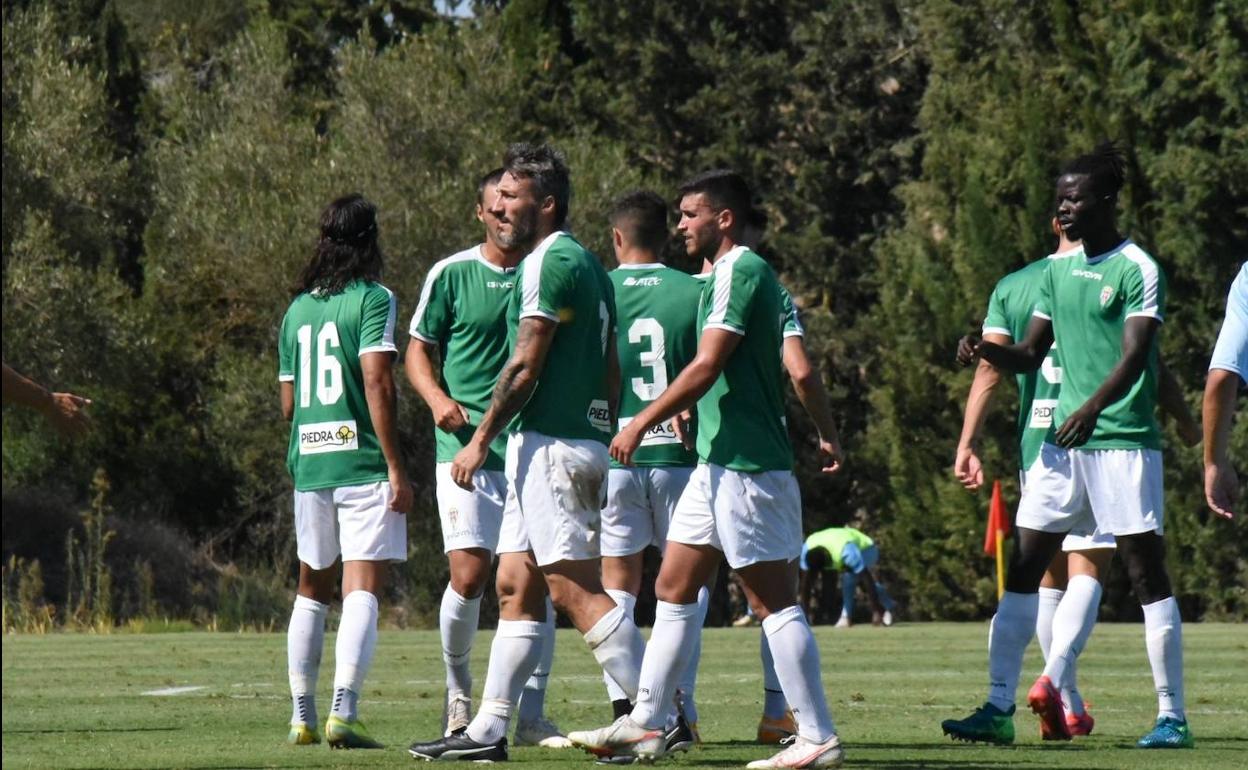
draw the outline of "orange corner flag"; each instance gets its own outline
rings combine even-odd
[[[1010,518],[1003,500],[1000,479],[994,481],[989,514],[987,530],[984,543],[984,555],[995,556],[998,552],[998,541],[997,535],[999,531],[1001,538],[1008,537],[1010,530]]]

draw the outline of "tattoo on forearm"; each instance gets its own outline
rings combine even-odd
[[[528,365],[526,361],[526,352],[535,339],[534,329],[528,324],[521,323],[518,330],[515,350],[512,357],[501,372],[493,392],[488,425],[483,423],[482,427],[492,429],[506,425],[520,410],[531,395],[536,383],[536,378],[524,378]]]

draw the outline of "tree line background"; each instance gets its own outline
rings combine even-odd
[[[551,141],[567,153],[573,173],[572,229],[611,267],[606,209],[614,195],[644,185],[669,196],[684,177],[709,167],[732,166],[747,174],[772,222],[762,247],[798,300],[840,422],[848,464],[837,479],[815,473],[813,428],[794,400],[788,406],[808,529],[852,522],[881,543],[883,573],[910,619],[982,619],[996,606],[992,563],[980,553],[988,495],[964,492],[950,472],[970,372],[953,365],[955,340],[980,324],[989,292],[1000,276],[1051,251],[1052,182],[1061,163],[1108,137],[1122,144],[1130,159],[1119,221],[1165,268],[1171,292],[1161,348],[1195,412],[1230,280],[1248,252],[1248,17],[1240,0],[1026,0],[691,0],[462,2],[455,17],[429,0],[28,0],[3,3],[3,352],[6,362],[50,385],[93,397],[94,432],[70,445],[30,414],[6,409],[3,422],[3,530],[5,627],[144,625],[159,617],[223,628],[283,624],[294,585],[295,561],[285,457],[288,429],[276,404],[276,335],[293,277],[310,254],[319,209],[336,195],[359,190],[379,205],[387,284],[399,294],[402,334],[432,262],[481,239],[472,211],[476,180],[513,140]],[[1203,504],[1199,449],[1184,448],[1166,427],[1167,540],[1175,590],[1187,619],[1248,618],[1248,524],[1214,520]],[[391,623],[432,621],[446,576],[432,488],[433,439],[428,413],[398,371],[402,441],[419,502],[409,521],[411,560],[396,572]],[[1013,446],[1014,387],[1003,385],[984,445],[987,466],[1017,504]],[[1101,617],[1132,620],[1140,615],[1121,571],[1114,570]],[[1248,459],[1248,419],[1233,432],[1231,456]]]

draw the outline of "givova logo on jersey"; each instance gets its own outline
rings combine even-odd
[[[358,449],[358,433],[356,420],[346,420],[308,424],[299,426],[299,454],[308,455],[332,452],[350,451]]]

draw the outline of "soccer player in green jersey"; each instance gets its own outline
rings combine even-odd
[[[323,212],[315,253],[296,281],[294,298],[283,320],[279,340],[279,375],[282,412],[291,424],[287,464],[294,482],[294,512],[300,570],[298,593],[288,628],[288,663],[294,711],[288,741],[297,744],[320,743],[314,697],[326,617],[340,558],[342,562],[342,611],[337,634],[333,707],[324,731],[329,745],[344,748],[382,748],[368,734],[357,714],[357,702],[376,647],[378,598],[384,586],[387,563],[407,560],[406,515],[414,499],[402,462],[395,423],[395,391],[391,368],[396,352],[393,336],[397,308],[393,293],[378,282],[383,267],[374,206],[357,194],[334,200]]]
[[[498,167],[478,181],[476,215],[485,227],[486,241],[437,262],[428,273],[411,325],[405,364],[410,382],[431,410],[436,425],[436,496],[451,577],[441,601],[439,619],[447,684],[444,735],[462,731],[471,719],[471,678],[469,660],[479,621],[480,605],[498,545],[507,485],[504,472],[505,436],[495,440],[484,465],[474,476],[472,489],[464,490],[451,479],[450,466],[455,454],[466,445],[489,404],[491,391],[508,356],[506,309],[515,284],[516,268],[526,253],[520,245],[500,235],[501,224],[486,202],[494,200],[504,171]],[[548,610],[542,630],[543,651],[536,671],[525,686],[517,709],[516,744],[563,748],[571,745],[543,713],[555,638],[555,616]],[[515,574],[526,570],[524,553],[502,555],[499,584],[505,589],[516,584]]]
[[[491,402],[470,438],[451,463],[451,478],[465,490],[473,487],[475,474],[486,464],[493,439],[510,426],[505,465],[508,490],[498,552],[524,554],[527,567],[511,590],[500,590],[500,620],[491,651],[481,707],[464,733],[409,747],[413,757],[435,760],[506,760],[506,729],[523,683],[534,670],[540,655],[540,628],[546,612],[546,593],[584,636],[599,664],[634,698],[644,643],[634,623],[601,587],[599,549],[600,513],[609,461],[607,449],[619,384],[614,328],[615,308],[611,283],[597,258],[564,231],[571,186],[564,156],[547,146],[516,144],[504,155],[504,173],[491,206],[500,223],[499,234],[529,251],[517,272],[508,318],[511,353],[495,385]]]
[[[1095,724],[1077,687],[1075,662],[1095,625],[1104,580],[1115,549],[1114,535],[1098,530],[1090,535],[1068,534],[1040,582],[1036,633],[1044,659],[1062,658],[1054,663],[1065,668],[1064,682],[1051,681],[1061,693],[1062,720],[1054,711],[1040,725],[1047,740],[1090,734]],[[983,339],[1006,346],[1025,334],[1048,260],[1066,258],[1082,247],[1067,240],[1056,218],[1050,223],[1059,241],[1056,253],[1010,274],[999,281],[991,296],[983,328]],[[1040,371],[1018,373],[1019,395],[1018,429],[1020,479],[1025,490],[1025,474],[1038,458],[1042,444],[1052,433],[1052,417],[1060,390],[1061,370],[1056,347],[1051,347]],[[983,470],[976,447],[991,398],[1001,379],[1000,371],[981,358],[969,394],[953,472],[968,490],[977,490],[984,482]],[[1176,383],[1159,361],[1159,384],[1163,407],[1175,417],[1180,434],[1189,446],[1199,442],[1199,430]]]
[[[1057,218],[1068,240],[1081,240],[1084,249],[1047,262],[1032,318],[1021,342],[1004,346],[969,336],[959,342],[958,361],[968,366],[978,356],[1007,371],[1034,371],[1042,366],[1051,344],[1056,344],[1062,363],[1062,384],[1053,420],[1057,427],[1029,471],[1016,519],[1018,534],[1003,595],[989,634],[989,701],[968,719],[944,721],[943,730],[957,738],[1009,744],[1013,738],[1012,714],[1023,654],[1035,627],[1041,577],[1069,531],[1087,535],[1098,530],[1113,535],[1144,611],[1147,646],[1159,703],[1158,722],[1137,744],[1145,748],[1192,746],[1183,702],[1181,621],[1164,562],[1161,444],[1155,413],[1157,402],[1157,332],[1164,318],[1165,279],[1155,260],[1117,230],[1114,211],[1123,179],[1121,152],[1108,143],[1068,164],[1056,182]],[[1039,681],[1028,694],[1029,705],[1054,723],[1061,714],[1060,695],[1052,683],[1064,681],[1064,657],[1052,656],[1046,668],[1050,682]]]
[[[784,420],[781,357],[784,311],[776,274],[760,256],[740,244],[745,217],[750,208],[750,192],[744,180],[733,171],[714,171],[695,178],[681,188],[679,229],[692,256],[710,258],[715,268],[704,289],[699,314],[701,334],[696,357],[655,401],[642,410],[612,441],[612,458],[630,465],[645,435],[656,426],[697,403],[699,462],[674,513],[657,585],[656,620],[643,663],[640,694],[633,712],[598,730],[570,733],[568,737],[591,752],[650,760],[664,754],[663,727],[695,639],[701,633],[697,594],[724,558],[738,573],[775,654],[777,672],[799,727],[795,742],[773,757],[751,763],[749,767],[832,767],[843,759],[821,684],[818,647],[796,599],[794,565],[802,544],[800,494],[792,470],[793,457]],[[825,438],[820,447],[829,457],[838,450]],[[836,472],[840,461],[831,460],[823,470]]]
[[[614,250],[620,267],[608,274],[613,284],[617,308],[617,348],[622,376],[618,423],[621,427],[661,394],[693,358],[697,347],[697,309],[703,285],[690,275],[662,264],[658,257],[668,239],[667,204],[654,192],[634,191],[616,200],[610,214]],[[602,572],[604,589],[632,618],[641,584],[644,551],[648,545],[663,550],[672,513],[696,463],[696,454],[685,445],[673,418],[650,429],[635,455],[632,468],[613,462],[608,475],[608,495],[602,518]],[[669,748],[697,741],[695,687],[699,650],[695,649],[680,685],[683,726],[673,723]],[[631,701],[609,676],[604,676],[617,717],[632,711]],[[704,586],[698,597],[700,611],[704,618],[709,594]]]

